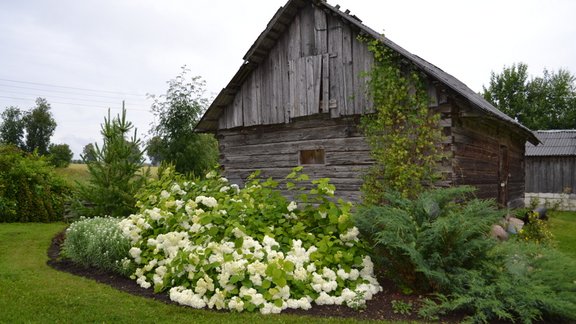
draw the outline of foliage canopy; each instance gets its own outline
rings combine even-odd
[[[12,106],[6,108],[0,115],[1,120],[0,129],[0,143],[7,144],[11,144],[16,146],[23,149],[24,144],[23,140],[24,134],[24,119],[23,121],[24,113],[17,107]]]
[[[48,152],[48,148],[50,144],[50,140],[56,128],[57,124],[50,111],[51,107],[45,98],[36,98],[36,107],[35,107],[23,117],[26,134],[25,147],[28,152],[36,151],[41,155],[46,155]]]
[[[157,123],[151,132],[154,137],[148,144],[148,154],[153,162],[165,161],[173,164],[178,172],[185,173],[203,174],[207,170],[213,168],[217,162],[217,143],[213,136],[208,134],[198,134],[194,132],[194,128],[199,121],[208,104],[208,99],[204,98],[205,88],[205,83],[199,76],[191,77],[187,76],[189,71],[184,65],[180,74],[174,79],[168,81],[168,89],[165,95],[150,97],[155,101],[152,105],[152,111],[156,117]]]
[[[484,98],[511,117],[516,119],[525,126],[535,130],[558,129],[571,129],[576,128],[576,77],[567,70],[561,69],[556,72],[544,69],[542,76],[529,78],[527,64],[519,63],[505,68],[498,75],[492,71],[488,87],[483,87],[483,94]]]

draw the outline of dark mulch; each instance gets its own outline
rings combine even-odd
[[[394,300],[401,300],[407,303],[411,302],[416,310],[421,298],[417,296],[406,296],[399,291],[392,282],[382,279],[381,283],[384,288],[384,291],[375,295],[373,299],[367,302],[366,310],[358,311],[345,306],[319,306],[315,305],[309,310],[297,310],[289,309],[282,312],[288,314],[328,317],[338,317],[373,320],[394,320],[413,321],[422,320],[415,314],[408,315],[394,314],[391,303]],[[60,252],[60,247],[64,239],[64,233],[62,232],[52,239],[52,243],[48,251],[49,260],[48,265],[57,270],[92,279],[98,282],[105,284],[122,291],[135,295],[154,299],[167,303],[176,304],[169,299],[168,293],[155,294],[151,289],[144,289],[137,285],[135,281],[116,274],[107,272],[93,268],[87,268],[76,264],[59,256]],[[457,323],[462,319],[462,315],[455,315],[441,319],[443,322],[450,322]]]

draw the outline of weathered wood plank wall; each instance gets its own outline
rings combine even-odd
[[[568,190],[571,193],[576,193],[576,157],[572,156],[557,156],[553,157],[526,157],[526,192],[533,193],[566,193]]]
[[[331,15],[313,6],[306,6],[300,12],[272,49],[265,60],[256,67],[236,95],[232,104],[227,106],[219,123],[219,129],[288,123],[291,119],[326,112],[332,109],[332,117],[349,116],[365,112],[369,100],[366,95],[366,79],[362,73],[371,70],[373,58],[366,45],[357,40],[357,34],[349,25],[342,22],[340,18]]]

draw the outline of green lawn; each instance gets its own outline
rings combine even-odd
[[[576,212],[571,212],[555,211],[550,213],[550,228],[556,239],[558,249],[571,256],[576,258]]]
[[[197,310],[191,308],[165,304],[161,302],[128,294],[90,280],[54,270],[47,265],[47,250],[53,236],[64,228],[65,224],[10,224],[0,223],[0,323],[53,323],[57,322],[72,323],[98,322],[103,323],[257,323],[336,323],[357,322],[349,320],[281,315],[264,316],[259,314],[218,312],[213,311]]]

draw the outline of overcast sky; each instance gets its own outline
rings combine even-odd
[[[146,93],[161,95],[167,90],[166,82],[178,75],[181,66],[187,65],[193,75],[201,75],[207,84],[207,96],[214,96],[225,86],[241,65],[244,55],[279,7],[285,4],[285,0],[223,0],[217,1],[165,0],[0,0],[0,111],[13,105],[25,110],[32,108],[36,97],[45,97],[49,102],[58,125],[52,143],[68,143],[78,159],[83,146],[91,142],[100,141],[99,127],[109,107],[115,115],[125,99],[129,119],[138,127],[141,137],[145,137],[153,119]],[[451,0],[328,0],[331,5],[341,4],[341,10],[348,9],[372,29],[381,32],[401,46],[453,75],[478,92],[488,83],[491,71],[500,72],[502,68],[516,62],[528,63],[530,75],[541,75],[543,69],[556,70],[564,68],[576,74],[576,0],[491,0],[473,1]]]

